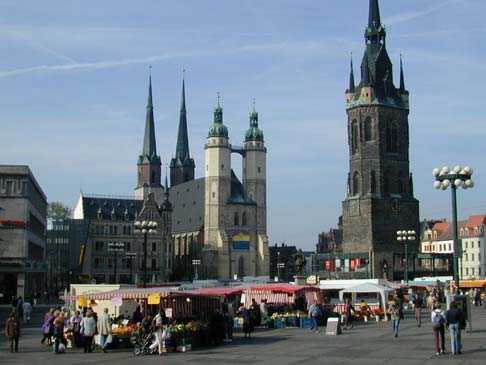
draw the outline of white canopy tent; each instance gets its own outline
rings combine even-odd
[[[381,301],[382,307],[385,311],[387,307],[387,294],[394,291],[394,289],[384,286],[372,283],[366,282],[368,283],[364,283],[348,288],[344,289],[339,292],[339,297],[341,301],[343,301],[343,297],[345,293],[352,293],[352,302],[355,303],[356,301],[356,293],[377,293],[381,295]]]

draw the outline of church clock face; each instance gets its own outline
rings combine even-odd
[[[395,198],[396,199],[392,199],[390,203],[391,205],[391,209],[395,212],[401,211],[400,210],[400,204],[399,200]]]

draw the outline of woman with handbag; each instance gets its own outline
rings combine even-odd
[[[96,332],[96,328],[97,328],[95,319],[94,319],[92,311],[87,311],[86,315],[81,322],[81,328],[80,332],[83,337],[84,345],[84,351],[85,353],[93,351],[93,338]]]

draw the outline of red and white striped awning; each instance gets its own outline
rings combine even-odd
[[[109,300],[116,297],[119,297],[123,299],[145,299],[151,294],[158,294],[162,297],[175,296],[181,295],[182,296],[187,294],[178,290],[178,288],[166,287],[151,287],[149,288],[125,288],[103,292],[90,293],[86,293],[77,295],[67,296],[68,297],[61,296],[61,299],[67,300],[72,299],[78,299],[83,297],[89,300]]]

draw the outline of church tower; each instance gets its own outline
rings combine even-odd
[[[267,151],[264,142],[264,136],[262,131],[258,125],[258,115],[253,104],[253,109],[250,115],[250,125],[245,134],[244,149],[243,172],[243,183],[248,197],[256,203],[256,222],[257,276],[269,275],[269,268],[268,264],[269,260],[267,230],[266,218],[267,214],[266,199],[266,155]]]
[[[180,115],[175,157],[170,161],[170,177],[171,187],[188,181],[194,180],[195,165],[194,160],[190,158],[188,136],[186,111],[185,92],[185,82],[183,78]]]
[[[230,218],[226,216],[226,205],[231,193],[231,147],[228,136],[228,129],[223,123],[223,109],[220,105],[218,95],[218,104],[214,111],[214,122],[209,129],[205,151],[205,210],[203,260],[208,277],[223,278],[228,279],[230,274],[229,265],[223,263],[229,263],[228,248],[228,237],[225,230],[222,229]]]
[[[349,169],[346,198],[343,202],[343,252],[348,253],[370,253],[371,273],[374,278],[392,278],[394,253],[403,254],[404,246],[398,244],[396,232],[403,229],[419,231],[419,201],[413,197],[412,176],[409,171],[409,94],[405,87],[402,64],[400,59],[400,88],[394,87],[392,65],[386,49],[386,31],[381,22],[378,0],[369,0],[369,18],[365,33],[365,50],[361,65],[361,82],[355,87],[352,59],[350,74],[349,87],[346,91],[346,108],[348,120]]]
[[[145,129],[142,153],[138,158],[137,169],[138,182],[135,191],[135,199],[147,199],[149,192],[153,192],[156,201],[160,204],[163,199],[164,188],[161,184],[161,159],[156,153],[156,143],[152,95],[151,74],[149,77],[149,86],[147,107],[145,125]]]

